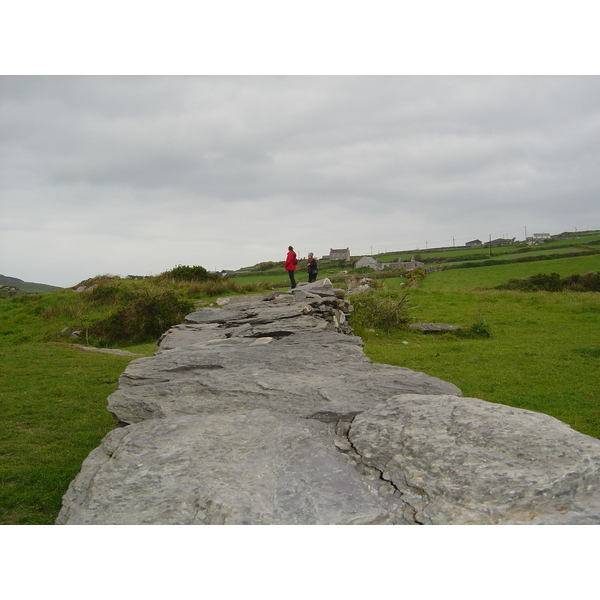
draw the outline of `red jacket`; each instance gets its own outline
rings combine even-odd
[[[287,255],[285,265],[285,269],[289,271],[290,270],[292,271],[296,270],[297,261],[296,254],[294,251],[289,251]]]

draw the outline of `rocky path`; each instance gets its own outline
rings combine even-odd
[[[120,423],[87,458],[64,498],[57,524],[565,524],[600,523],[600,440],[577,433],[561,422],[546,415],[467,398],[452,384],[407,369],[371,363],[363,353],[361,339],[351,335],[351,305],[326,281],[285,294],[227,299],[218,307],[199,308],[161,338],[157,355],[132,361],[120,378],[119,389],[108,398],[108,409]]]

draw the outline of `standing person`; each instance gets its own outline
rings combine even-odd
[[[288,273],[290,279],[291,289],[293,289],[296,287],[296,283],[294,275],[295,274],[296,266],[298,262],[296,254],[294,251],[292,246],[289,246],[287,255],[285,263],[285,267]]]
[[[318,271],[317,266],[317,262],[314,258],[312,251],[308,255],[308,262],[307,266],[308,274],[308,282],[311,283],[316,281]]]

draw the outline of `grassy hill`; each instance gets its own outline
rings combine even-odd
[[[353,264],[319,260],[319,278],[327,277],[343,288],[351,275],[375,275],[378,288],[363,302],[356,300],[351,322],[365,343],[365,352],[373,361],[402,366],[453,382],[463,391],[463,395],[546,413],[561,419],[579,431],[600,438],[600,413],[597,378],[600,358],[600,292],[522,292],[493,289],[511,279],[552,272],[564,276],[600,270],[600,234],[570,239],[557,239],[531,249],[522,245],[492,249],[492,264],[485,249],[456,248],[421,251],[420,259],[433,269],[407,295],[407,280],[400,271],[353,270]],[[52,524],[60,508],[61,498],[86,457],[115,423],[105,409],[107,396],[117,388],[118,378],[133,356],[92,353],[78,349],[76,344],[117,347],[145,357],[154,354],[158,334],[180,320],[197,302],[210,302],[219,296],[260,292],[272,288],[287,289],[289,282],[282,263],[264,263],[243,269],[235,278],[208,277],[203,280],[187,280],[168,275],[138,281],[101,277],[86,281],[87,292],[61,289],[48,293],[0,299],[0,524]],[[402,326],[402,322],[441,322],[464,326],[467,335],[430,335]],[[389,325],[378,313],[381,307],[401,315],[400,325]],[[299,262],[297,280],[306,281],[305,261]],[[468,335],[476,324],[490,337]],[[413,252],[397,253],[408,260]],[[378,258],[391,261],[392,254]]]
[[[61,289],[60,287],[50,285],[28,282],[26,282],[18,278],[5,276],[0,274],[0,288],[5,287],[17,288],[21,293],[32,294],[46,293]],[[0,297],[8,297],[8,293],[3,295],[0,295]],[[2,294],[1,289],[0,294]]]

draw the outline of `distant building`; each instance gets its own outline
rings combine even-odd
[[[364,256],[358,260],[355,264],[355,268],[369,267],[375,270],[381,270],[382,266],[379,261],[372,257],[368,256]]]
[[[534,245],[541,243],[543,243],[547,240],[551,239],[551,235],[548,233],[534,233],[531,237],[527,237],[526,242],[529,246]]]
[[[351,258],[349,248],[344,249],[330,249],[329,260],[336,260],[349,261]]]
[[[381,266],[396,269],[404,269],[408,271],[424,266],[424,263],[416,260],[414,257],[411,257],[410,261],[403,261],[402,258],[398,258],[397,260],[390,263],[385,263]]]
[[[384,268],[395,269],[403,269],[409,271],[424,266],[424,262],[416,261],[413,256],[410,261],[403,261],[401,257],[395,261],[388,263],[381,263],[375,258],[368,256],[364,256],[355,263],[355,268],[369,267],[375,270],[383,270]]]
[[[510,245],[514,243],[516,238],[512,237],[514,238],[500,238],[493,240],[490,242],[486,242],[484,245],[489,247],[490,245],[493,246],[501,246]]]
[[[466,243],[465,246],[470,247],[482,246],[482,241],[478,239],[474,240],[473,240]]]

